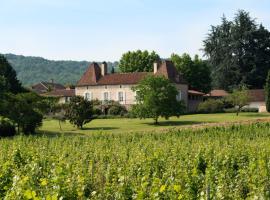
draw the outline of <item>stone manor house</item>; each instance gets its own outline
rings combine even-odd
[[[153,72],[143,72],[123,73],[119,73],[107,74],[107,65],[104,61],[100,66],[96,63],[91,64],[78,82],[75,89],[75,95],[83,96],[84,98],[89,100],[93,100],[97,99],[103,101],[111,100],[116,101],[128,108],[132,105],[136,103],[135,97],[136,93],[132,91],[132,87],[139,83],[139,82],[148,75],[163,76],[167,78],[172,81],[175,85],[178,91],[177,100],[183,100],[187,106],[188,104],[188,85],[181,74],[178,72],[171,61],[163,61],[160,63],[154,63],[153,68]]]

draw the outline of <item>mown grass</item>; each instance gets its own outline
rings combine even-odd
[[[221,127],[192,130],[191,129],[165,132],[133,133],[124,132],[120,133],[92,133],[87,136],[71,135],[67,137],[62,135],[53,137],[41,136],[17,136],[11,139],[0,139],[0,199],[125,199],[270,199],[270,123],[256,123],[251,125],[236,125],[229,127]]]
[[[173,117],[168,120],[160,119],[159,125],[154,125],[152,119],[142,119],[144,120],[136,119],[125,119],[127,118],[119,119],[98,119],[94,120],[85,126],[84,130],[80,130],[73,126],[69,123],[61,123],[62,129],[64,130],[60,131],[58,120],[44,120],[43,126],[40,129],[41,132],[50,133],[55,133],[80,134],[86,134],[103,132],[110,133],[132,132],[151,131],[159,131],[167,129],[176,128],[180,128],[184,126],[195,125],[206,123],[225,122],[241,121],[245,120],[258,119],[269,117],[270,115],[265,113],[242,113],[237,117],[234,113],[221,113],[219,114],[204,114],[184,115],[179,118]]]

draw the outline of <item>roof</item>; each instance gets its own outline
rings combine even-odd
[[[42,94],[45,96],[58,97],[71,97],[75,96],[75,89],[65,89],[63,90],[56,90]]]
[[[153,73],[145,72],[135,72],[133,73],[121,73],[109,74],[102,77],[100,79],[98,82],[98,84],[103,85],[107,85],[124,84],[136,84],[148,75],[152,74]]]
[[[192,90],[188,90],[188,94],[197,95],[199,95],[202,96],[206,94],[198,91]]]
[[[88,68],[81,78],[77,84],[78,85],[96,85],[101,76],[101,70],[98,64],[96,63],[92,63]]]
[[[252,90],[248,90],[249,102],[264,102],[265,100],[265,93],[264,89],[250,89]]]
[[[36,84],[30,87],[32,88],[32,89],[38,93],[43,93],[51,89],[54,90],[58,90],[65,89],[65,86],[62,85],[58,83],[46,82],[41,82]]]
[[[224,90],[218,89],[214,89],[216,90],[209,91],[211,92],[207,94],[204,96],[218,97],[223,97],[228,96],[228,92],[227,92]]]
[[[183,78],[182,74],[178,73],[172,62],[168,61],[163,61],[155,74],[152,72],[143,72],[123,73],[105,74],[103,77],[101,74],[101,70],[98,64],[96,63],[92,63],[88,68],[79,81],[78,80],[77,86],[99,85],[109,85],[130,84],[136,84],[139,82],[148,75],[162,75],[169,79],[173,82],[178,83],[186,83],[184,79]]]

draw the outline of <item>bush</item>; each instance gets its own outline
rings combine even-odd
[[[224,105],[223,101],[219,100],[209,99],[199,104],[198,108],[198,112],[203,113],[216,113],[223,112],[224,106]]]
[[[245,107],[247,108],[243,108],[242,107],[241,112],[256,112],[254,113],[259,112],[259,109],[257,108],[253,108]],[[237,112],[237,109],[235,108],[230,108],[223,110],[227,113],[233,113]]]
[[[6,120],[1,120],[0,123],[0,137],[7,137],[14,136],[16,133],[15,126],[8,121]]]
[[[115,104],[111,106],[110,106],[108,110],[108,114],[111,115],[120,115],[122,116],[127,113],[127,111],[125,107],[119,104],[120,105]]]

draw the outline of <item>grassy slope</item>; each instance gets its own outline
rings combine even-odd
[[[241,113],[239,117],[232,113],[220,114],[198,114],[181,116],[180,118],[170,118],[170,120],[160,119],[160,124],[157,126],[153,125],[153,120],[151,119],[139,120],[141,119],[97,119],[86,125],[84,130],[79,130],[71,125],[70,123],[62,123],[63,133],[67,133],[84,134],[102,132],[117,133],[134,131],[135,132],[144,131],[161,130],[168,129],[176,127],[182,127],[188,125],[192,125],[205,123],[224,122],[228,122],[246,120],[254,119],[265,118],[270,116],[269,114],[251,113]],[[41,132],[60,132],[58,121],[52,120],[45,120],[42,127],[40,129]]]

